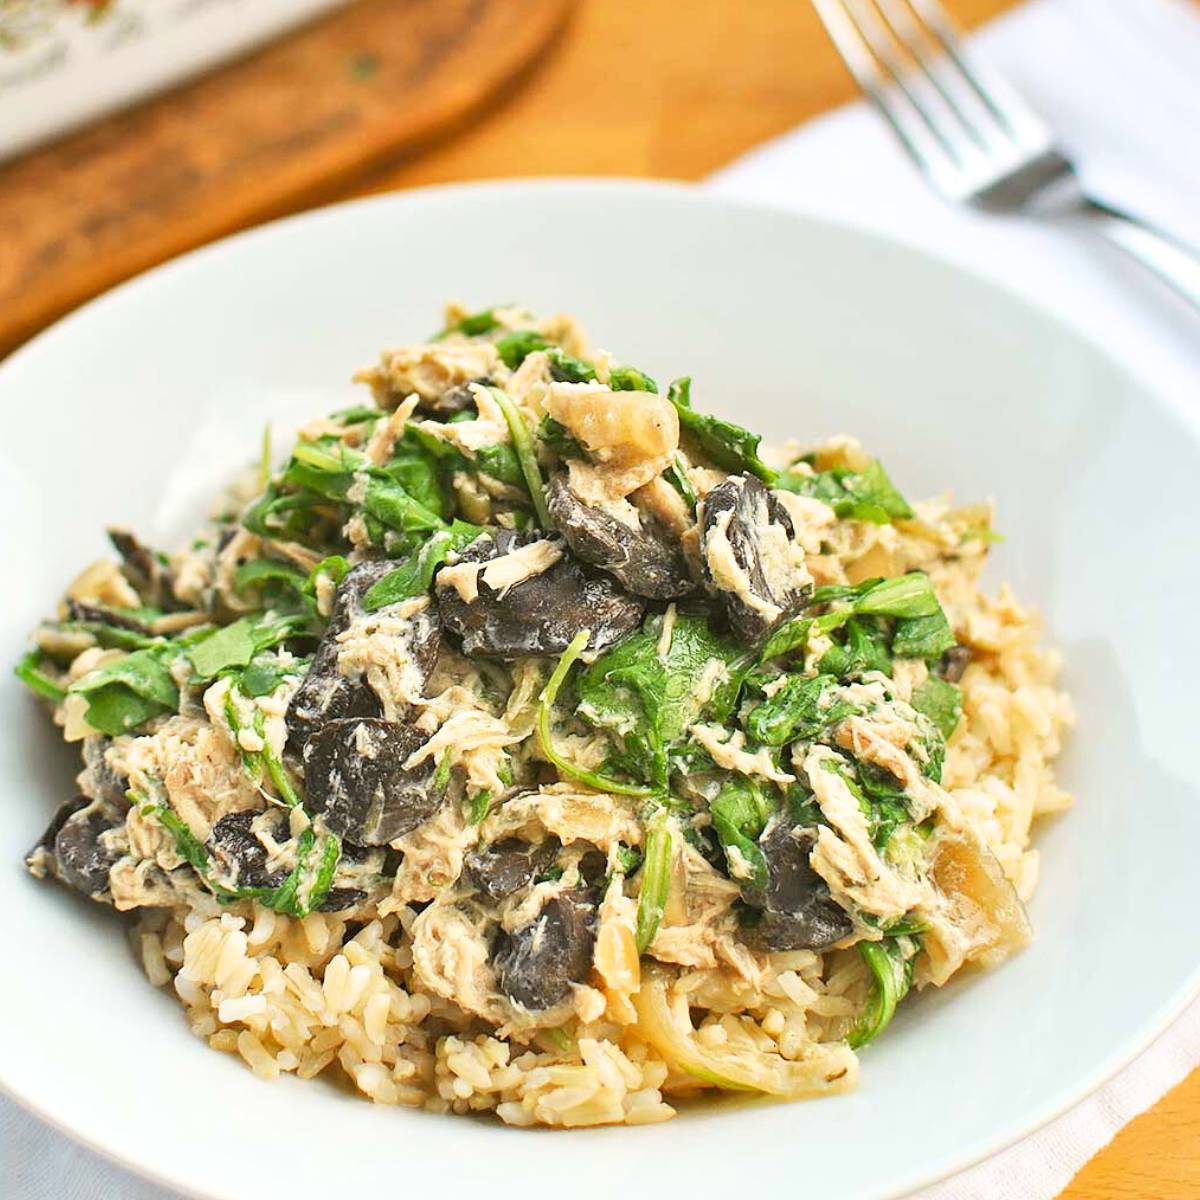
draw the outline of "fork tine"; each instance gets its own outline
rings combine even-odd
[[[859,30],[890,75],[952,157],[965,169],[980,167],[980,151],[986,151],[986,144],[963,115],[935,75],[928,70],[921,52],[920,37],[906,38],[890,22],[884,10],[889,0],[846,0],[846,6]]]
[[[874,0],[893,36],[922,70],[944,105],[974,144],[984,153],[1011,148],[1011,135],[1007,124],[1001,123],[990,107],[983,103],[975,89],[947,53],[944,46],[922,22],[907,0]]]
[[[901,84],[895,73],[880,56],[844,0],[813,0],[813,4],[833,43],[856,81],[890,125],[898,139],[917,165],[952,188],[956,187],[961,168],[957,158],[937,131],[928,115]]]
[[[1041,149],[1047,148],[1052,141],[1049,128],[1011,85],[1000,74],[975,58],[967,51],[939,0],[903,0],[917,22],[945,56],[945,60],[957,67],[957,73],[1002,129],[1028,149],[1033,142]]]

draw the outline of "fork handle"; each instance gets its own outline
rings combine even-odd
[[[1200,311],[1200,251],[1132,215],[1089,197],[1083,211],[1092,228],[1107,240],[1141,263]]]

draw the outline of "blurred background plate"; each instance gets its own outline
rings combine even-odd
[[[123,110],[0,166],[0,354],[67,309],[145,267],[238,228],[344,194],[377,162],[401,162],[404,155],[440,135],[491,114],[514,89],[517,79],[544,58],[575,0],[353,0],[145,0],[146,8],[191,12],[187,19],[93,62],[90,72],[122,87],[121,55],[161,67],[167,43],[185,55],[209,25],[232,45],[236,35],[267,28],[266,16],[276,13],[275,31],[322,6],[335,11],[146,104]],[[0,125],[57,113],[51,103],[0,91]],[[95,29],[114,20],[106,8]]]
[[[348,0],[0,0],[0,160],[241,53]]]

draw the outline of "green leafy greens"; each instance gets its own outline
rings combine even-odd
[[[734,775],[726,782],[709,807],[712,822],[731,869],[731,874],[758,889],[766,888],[768,881],[768,867],[764,856],[758,845],[758,839],[775,808],[758,783],[745,777]],[[734,868],[734,853],[738,854],[750,873],[746,876]]]
[[[435,532],[397,568],[377,581],[365,594],[363,602],[367,611],[372,611],[427,592],[437,570],[451,554],[464,548],[479,537],[485,530],[481,527],[455,520],[449,528]]]
[[[117,736],[127,733],[155,717],[178,710],[179,692],[170,667],[179,652],[178,646],[168,644],[161,647],[138,650],[96,668],[71,684],[67,692],[85,697],[87,701],[86,719],[89,725],[108,736]]]
[[[691,378],[683,377],[669,384],[668,398],[677,411],[682,432],[689,436],[706,456],[720,467],[732,472],[747,471],[769,484],[773,484],[778,473],[759,458],[758,449],[761,440],[760,436],[723,419],[697,412],[692,406],[690,395]]]
[[[873,975],[872,992],[866,1008],[846,1039],[852,1049],[859,1049],[878,1037],[891,1021],[899,1004],[911,987],[916,945],[910,937],[895,937],[877,941],[863,941],[858,943],[858,950]]]
[[[872,460],[861,473],[840,467],[812,474],[792,470],[781,473],[775,483],[775,487],[820,500],[830,505],[838,517],[882,524],[901,518],[909,519],[914,516],[912,508],[891,481],[878,460]]]
[[[579,714],[592,724],[609,729],[623,742],[624,752],[617,760],[623,769],[665,791],[669,773],[668,750],[681,741],[689,725],[703,719],[725,721],[730,715],[750,660],[732,638],[714,633],[703,615],[678,614],[665,650],[660,653],[663,618],[654,618],[606,652],[582,673],[578,682]],[[698,684],[708,671],[707,694]]]

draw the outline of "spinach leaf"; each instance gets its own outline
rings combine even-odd
[[[464,469],[470,474],[485,475],[504,483],[519,487],[525,486],[526,482],[521,460],[513,446],[506,442],[478,448],[474,460],[466,459]]]
[[[40,650],[34,649],[25,654],[14,667],[14,675],[36,694],[57,704],[67,696],[67,690],[55,683],[39,669],[45,657]]]
[[[676,618],[669,645],[663,654],[658,653],[663,618],[653,616],[639,629],[611,648],[581,674],[578,684],[579,714],[591,723],[617,732],[624,741],[626,756],[639,775],[665,790],[669,772],[667,751],[681,739],[690,725],[704,718],[725,722],[730,716],[750,661],[733,638],[714,633],[703,615],[680,614]],[[716,673],[706,696],[697,685],[707,670]]]
[[[440,528],[444,523],[440,515],[412,496],[403,487],[384,472],[369,470],[366,489],[362,502],[364,512],[378,519],[387,528],[404,532],[422,532]]]
[[[782,687],[752,710],[745,723],[747,733],[755,740],[769,746],[780,746],[797,739],[817,739],[823,731],[844,718],[860,711],[857,706],[837,699],[835,695],[838,685],[837,678],[827,673],[809,677],[794,675],[788,676]]]
[[[636,391],[654,393],[658,393],[658,385],[651,377],[634,367],[626,365],[611,366],[610,373],[609,386],[612,391]]]
[[[785,796],[785,805],[792,824],[811,828],[823,822],[823,817],[818,803],[806,784],[798,782],[788,786]]]
[[[939,607],[937,613],[898,620],[892,642],[892,653],[897,657],[919,658],[928,661],[937,660],[957,642],[944,614]]]
[[[635,847],[622,844],[618,844],[615,855],[615,867],[616,871],[628,877],[638,869],[643,860],[642,851]]]
[[[723,786],[710,806],[711,819],[733,876],[757,889],[765,889],[770,881],[766,860],[758,844],[758,839],[773,811],[773,805],[756,782],[742,776],[733,776]],[[748,877],[736,870],[731,850],[735,850],[752,871]]]
[[[590,363],[567,354],[558,347],[551,347],[548,352],[550,363],[550,375],[555,381],[579,383],[596,381],[597,377],[596,371]]]
[[[324,558],[310,572],[303,586],[303,590],[307,596],[316,598],[318,580],[323,577],[328,577],[336,588],[351,568],[347,559],[340,555],[332,555]]]
[[[270,612],[243,617],[228,625],[213,631],[185,651],[198,680],[209,680],[228,669],[246,667],[255,655],[290,638],[303,635],[314,636],[309,618],[300,614],[280,616]]]
[[[664,477],[677,490],[694,514],[698,504],[698,497],[684,469],[680,455],[676,453],[675,457],[664,473]]]
[[[874,764],[859,760],[857,764],[858,780],[857,788],[850,782],[851,789],[858,798],[867,815],[871,837],[876,849],[882,852],[890,841],[897,828],[909,821],[909,798],[890,773]]]
[[[847,468],[836,468],[811,475],[794,471],[782,472],[774,486],[820,500],[831,506],[838,517],[885,525],[895,518],[912,518],[913,510],[891,481],[878,460],[872,460],[862,472],[854,472]]]
[[[234,590],[240,594],[252,589],[257,591],[265,606],[279,609],[305,605],[307,601],[304,589],[309,575],[292,564],[265,558],[249,560],[238,567],[234,577]]]
[[[544,757],[563,773],[577,779],[598,791],[631,796],[644,797],[653,794],[651,789],[609,778],[598,773],[578,766],[558,753],[553,743],[551,724],[552,711],[560,690],[574,664],[586,648],[591,635],[590,630],[581,630],[563,653],[541,693],[536,731],[540,748]]]
[[[961,718],[963,705],[961,690],[955,685],[934,676],[930,676],[913,691],[911,702],[913,707],[931,720],[946,741],[952,736]]]
[[[652,819],[646,833],[644,845],[644,857],[636,919],[636,944],[639,954],[645,952],[653,940],[661,921],[669,893],[672,855],[672,836],[666,810],[659,810]]]
[[[805,647],[813,626],[813,618],[798,617],[785,622],[765,641],[759,656],[759,662],[766,662],[773,658],[787,654]]]
[[[513,446],[507,443],[499,443],[478,448],[474,457],[469,457],[454,446],[425,430],[413,428],[407,432],[438,464],[443,475],[447,476],[459,471],[474,475],[486,475],[510,485],[524,487],[525,479],[517,454]],[[462,423],[457,420],[449,423]],[[468,416],[465,420],[474,420]]]
[[[98,645],[105,648],[131,650],[149,648],[163,644],[166,639],[98,621],[81,621],[69,620],[58,623],[53,627],[64,632],[76,632],[85,633],[93,637]]]
[[[928,645],[933,646],[949,628],[928,576],[924,572],[915,571],[892,579],[870,579],[856,586],[834,585],[817,589],[808,601],[808,609],[835,602],[841,605],[817,617],[799,616],[782,625],[765,643],[758,657],[763,662],[803,647],[812,632],[831,633],[847,624],[856,616],[898,618],[897,630],[908,620],[936,618],[926,626],[908,626],[898,648],[893,640],[892,655],[915,657],[907,648],[916,635],[937,632],[939,637],[929,637]],[[884,650],[880,645],[868,646],[867,641],[877,642],[878,626],[860,628],[855,649],[867,660],[882,662]],[[830,665],[835,666],[840,660],[835,658]]]
[[[143,815],[153,814],[157,820],[173,837],[177,854],[199,873],[206,874],[209,863],[209,855],[206,847],[192,832],[183,820],[174,813],[166,802],[141,807]]]
[[[586,455],[580,443],[573,437],[563,425],[550,416],[545,416],[539,424],[537,432],[538,439],[547,447],[563,458],[585,459]]]
[[[86,716],[88,724],[100,732],[113,737],[130,732],[155,717],[173,710],[167,707],[140,695],[127,686],[111,685],[90,694]]]
[[[366,593],[363,600],[364,608],[369,612],[427,592],[431,586],[434,574],[452,552],[460,550],[474,541],[485,531],[482,527],[455,520],[449,528],[435,532],[423,545],[398,567],[377,581]]]
[[[770,485],[774,483],[778,473],[758,457],[759,436],[725,420],[698,412],[692,408],[690,396],[690,378],[684,377],[671,382],[668,391],[668,398],[678,413],[681,430],[690,436],[703,453],[721,468],[731,472],[748,471]]]
[[[383,415],[380,409],[366,405],[356,405],[345,409],[339,410],[331,414],[331,419],[344,426],[350,426],[360,424],[377,422]]]
[[[267,657],[260,657],[252,660],[241,673],[238,680],[238,687],[250,697],[256,697],[270,694],[290,675],[302,674],[306,665],[302,662],[283,667],[274,659]]]
[[[846,622],[844,643],[835,645],[823,656],[818,665],[818,670],[832,674],[842,678],[860,675],[868,671],[879,671],[890,675],[892,668],[892,658],[888,647],[887,632],[882,626],[878,618],[866,617],[852,617]]]
[[[494,387],[490,390],[506,420],[520,467],[541,528],[550,530],[554,528],[545,497],[543,482],[531,436],[523,417],[507,394],[502,389]]]
[[[341,841],[336,835],[329,833],[324,838],[315,875],[307,899],[303,905],[306,913],[316,910],[327,897],[331,889],[337,866],[341,856]]]
[[[234,667],[246,667],[256,653],[255,618],[245,617],[215,631],[188,651],[188,657],[197,676],[202,679],[213,679],[223,670]]]
[[[911,988],[915,950],[913,940],[907,937],[895,938],[888,937],[880,941],[861,941],[857,948],[873,975],[873,990],[865,1010],[846,1040],[852,1049],[859,1049],[881,1034],[893,1017],[897,1006]]]
[[[932,720],[920,714],[917,721],[925,727],[918,744],[924,752],[924,761],[920,763],[922,774],[940,784],[946,752],[946,739]]]
[[[446,518],[449,511],[449,501],[441,485],[438,460],[415,439],[406,438],[394,445],[392,457],[383,468],[384,472],[398,483],[405,492],[430,511]]]
[[[910,572],[905,575],[889,579],[869,581],[853,603],[853,612],[859,614],[874,614],[908,619],[939,614],[941,609],[928,575],[922,572]]]
[[[365,457],[342,446],[333,448],[315,443],[302,443],[295,448],[292,459],[282,477],[282,482],[341,504],[351,504],[350,494],[357,496],[354,505],[389,529],[405,532],[434,530],[444,525],[440,515],[408,493],[403,486],[384,469],[370,465]]]
[[[179,652],[177,647],[165,643],[162,647],[139,650],[96,668],[69,686],[68,693],[85,695],[88,701],[87,723],[102,733],[113,736],[126,733],[156,716],[177,711],[179,702],[178,688],[171,674],[170,665]]]
[[[289,491],[273,481],[258,499],[248,506],[242,516],[242,524],[248,530],[260,536],[306,543],[315,540],[322,529],[327,528],[334,532],[340,528],[340,519],[333,525],[322,509],[326,506],[323,497],[307,490]]]
[[[512,370],[516,370],[530,353],[541,350],[548,350],[551,344],[545,337],[533,330],[526,329],[513,331],[498,339],[494,345],[503,363]]]
[[[490,307],[464,317],[457,322],[447,326],[432,336],[430,340],[434,342],[440,341],[455,333],[470,337],[484,335],[500,327],[499,321],[495,315],[494,308]]]
[[[473,826],[479,825],[487,816],[490,810],[493,797],[492,792],[487,789],[483,789],[470,798],[468,802],[468,823]]]
[[[871,839],[877,850],[882,852],[899,826],[909,821],[909,798],[890,773],[874,765],[858,760],[852,769],[851,762],[839,754],[837,759],[823,763],[824,768],[838,775],[857,802],[867,821]]]

